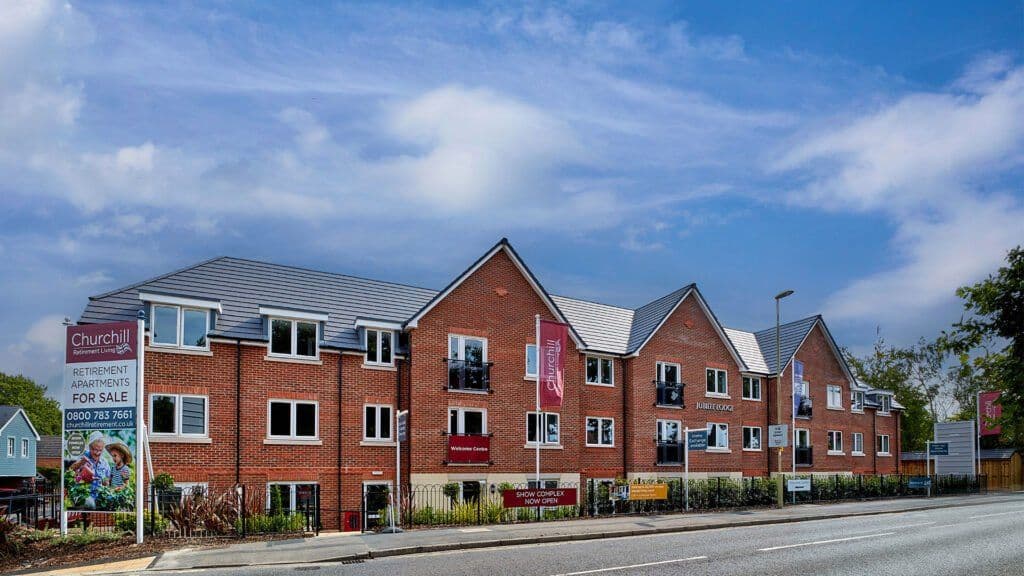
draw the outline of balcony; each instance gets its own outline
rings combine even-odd
[[[683,464],[683,443],[669,443],[657,442],[657,465]]]
[[[813,408],[812,401],[810,397],[802,397],[795,416],[798,418],[802,418],[809,419],[812,417]]]
[[[799,447],[799,445],[796,449],[795,455],[796,465],[799,466],[809,467],[813,465],[813,448],[809,446]]]
[[[685,407],[683,400],[683,390],[685,385],[681,383],[658,381],[654,381],[657,391],[657,405],[662,406],[677,407],[681,408]]]
[[[490,392],[490,381],[489,370],[492,363],[483,363],[452,359],[442,359],[448,365],[448,377],[447,390],[485,392]]]

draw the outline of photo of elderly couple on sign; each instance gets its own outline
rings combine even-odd
[[[135,510],[135,430],[96,430],[92,431],[65,431],[64,458],[64,496],[66,509],[70,511],[90,511],[125,512]]]

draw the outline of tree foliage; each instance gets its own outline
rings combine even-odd
[[[957,370],[961,395],[972,394],[983,389],[1001,391],[1002,418],[1000,422],[1006,437],[1016,445],[1024,445],[1024,250],[1019,246],[1008,252],[1005,266],[984,280],[973,285],[959,288],[956,294],[963,300],[965,315],[939,338],[942,345],[959,356],[961,366]],[[973,408],[973,397],[970,401]]]
[[[36,430],[41,435],[55,435],[61,433],[61,414],[58,402],[45,396],[46,389],[28,378],[20,375],[14,376],[0,372],[0,404],[19,406],[24,409]]]

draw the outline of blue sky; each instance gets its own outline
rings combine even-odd
[[[0,2],[0,260],[1,371],[22,372],[51,385],[60,380],[61,318],[80,314],[88,296],[217,255],[234,255],[440,288],[501,236],[508,236],[551,292],[633,307],[695,280],[726,325],[758,330],[774,322],[773,294],[788,287],[798,291],[784,306],[789,319],[822,312],[842,344],[867,351],[878,328],[889,341],[905,344],[936,333],[960,315],[953,289],[995,270],[1009,248],[1024,241],[1024,16],[1020,2],[772,3],[533,4],[208,3]]]

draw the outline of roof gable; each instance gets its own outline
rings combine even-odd
[[[19,416],[25,421],[32,432],[37,442],[40,437],[34,426],[23,409],[17,406],[4,405],[0,405],[0,433],[13,421]]]
[[[755,337],[762,352],[763,359],[772,374],[776,374],[786,369],[816,326],[820,326],[831,351],[848,381],[854,386],[859,386],[839,348],[834,338],[820,315],[816,315],[779,326],[779,331],[781,370],[776,368],[776,328],[770,328],[755,333]]]

